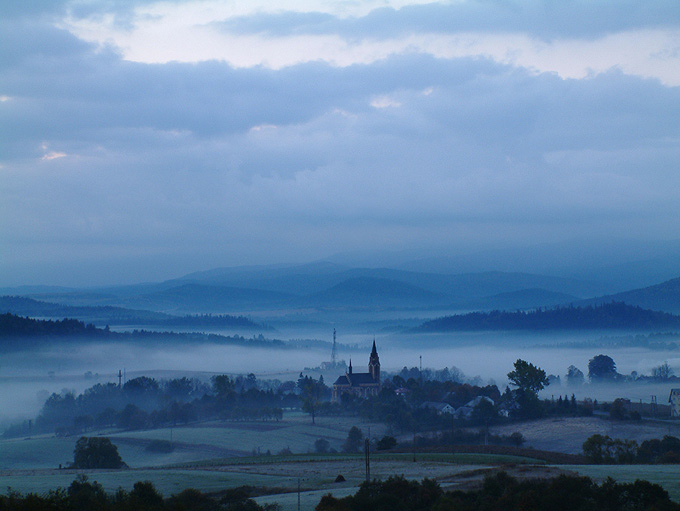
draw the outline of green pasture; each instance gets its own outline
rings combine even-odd
[[[199,423],[181,427],[133,431],[105,432],[117,447],[122,458],[131,468],[141,468],[183,464],[196,461],[237,456],[248,456],[255,452],[276,454],[285,449],[289,449],[294,453],[308,453],[314,451],[314,442],[321,437],[329,441],[331,447],[340,450],[350,428],[357,424],[367,435],[370,427],[372,437],[379,438],[387,432],[384,425],[366,423],[354,418],[318,418],[314,426],[308,414],[287,413],[282,421],[220,422]],[[60,464],[64,466],[73,460],[73,450],[78,437],[59,438],[52,436],[42,436],[26,439],[0,439],[0,470],[16,470],[57,468]],[[152,440],[172,440],[175,448],[172,453],[150,453],[145,449]],[[101,435],[99,432],[93,432],[89,436]]]
[[[288,493],[297,489],[298,477],[304,491],[335,491],[348,488],[356,489],[365,478],[364,458],[360,455],[301,455],[296,456],[265,456],[253,458],[223,460],[221,464],[199,465],[184,468],[171,467],[148,469],[106,470],[29,470],[0,472],[0,488],[10,487],[23,493],[30,492],[44,493],[49,490],[67,486],[80,474],[85,474],[92,480],[99,481],[109,492],[121,487],[129,491],[137,480],[150,480],[166,497],[187,488],[195,488],[205,492],[216,492],[243,485],[267,488],[267,493]],[[506,456],[467,454],[454,455],[434,454],[419,456],[414,464],[411,455],[398,454],[374,455],[371,461],[371,477],[381,479],[394,475],[403,475],[410,479],[435,478],[445,478],[471,470],[484,468],[501,463],[530,460],[510,459]],[[347,480],[343,483],[334,483],[335,479],[340,473]]]
[[[65,465],[73,461],[73,452],[77,438],[61,438],[43,436],[21,439],[6,439],[0,440],[0,470],[12,470],[58,468],[60,464]]]

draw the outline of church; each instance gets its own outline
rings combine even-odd
[[[374,339],[368,365],[368,373],[354,373],[352,368],[351,359],[348,369],[345,374],[337,378],[333,385],[332,392],[332,402],[339,402],[340,396],[344,393],[349,393],[361,397],[376,396],[380,389],[380,363]]]

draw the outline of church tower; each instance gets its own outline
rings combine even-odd
[[[371,375],[375,381],[380,382],[380,363],[378,354],[376,348],[375,339],[374,339],[371,353],[369,359],[368,367],[368,371]]]

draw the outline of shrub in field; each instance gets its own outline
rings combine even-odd
[[[377,442],[377,450],[388,450],[393,448],[397,446],[397,441],[394,437],[386,435]]]
[[[357,452],[361,449],[363,437],[362,431],[358,427],[354,426],[349,430],[348,436],[343,445],[343,452]]]
[[[99,468],[111,468],[116,469],[121,468],[125,465],[120,456],[116,447],[108,438],[102,437],[81,437],[76,443],[74,451],[74,460],[73,467],[86,469]]]
[[[330,443],[326,439],[322,438],[320,438],[315,441],[314,445],[316,453],[326,453],[328,452],[330,447]]]

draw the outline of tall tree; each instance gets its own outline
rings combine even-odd
[[[614,361],[611,357],[601,354],[599,354],[589,361],[588,368],[589,370],[588,375],[591,381],[614,380],[618,375],[616,369],[616,365]]]
[[[545,371],[524,360],[518,359],[514,364],[514,370],[509,372],[507,376],[512,385],[516,386],[521,393],[536,396],[540,390],[549,384]]]

